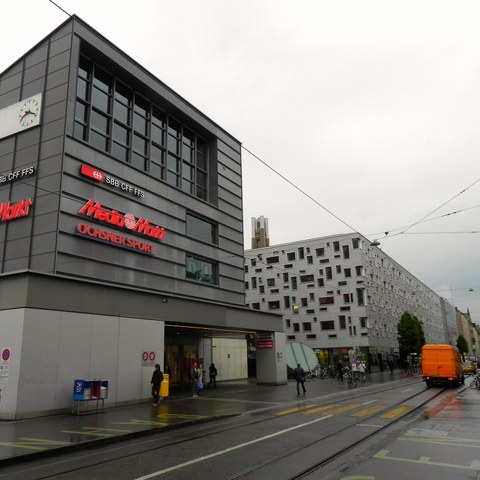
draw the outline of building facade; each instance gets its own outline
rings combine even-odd
[[[305,240],[245,251],[245,282],[247,306],[256,310],[282,313],[287,342],[301,342],[315,350],[321,363],[326,364],[351,358],[352,353],[367,360],[370,368],[382,368],[386,359],[398,360],[397,324],[404,312],[409,311],[422,321],[427,343],[443,343],[447,341],[444,327],[445,317],[440,297],[396,262],[358,233]]]
[[[0,418],[18,418],[68,409],[74,378],[110,378],[108,401],[114,406],[148,397],[150,369],[157,362],[170,371],[171,383],[188,383],[191,362],[216,363],[220,379],[246,377],[246,336],[261,330],[277,340],[270,357],[277,358],[275,349],[283,349],[280,317],[246,309],[244,300],[241,147],[238,141],[76,16],[71,17],[0,75],[0,321],[2,349]],[[281,361],[273,364],[267,360],[256,368],[265,383],[284,383]]]

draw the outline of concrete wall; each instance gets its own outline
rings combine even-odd
[[[271,334],[273,348],[257,348],[256,354],[257,368],[257,383],[260,385],[279,385],[287,383],[286,343],[286,335],[282,332],[275,332]]]
[[[8,363],[8,376],[0,377],[0,419],[27,418],[71,409],[74,379],[109,379],[108,398],[105,403],[110,406],[135,402],[150,397],[150,379],[155,361],[163,364],[164,350],[164,322],[116,316],[106,316],[31,309],[20,309],[0,312],[1,350],[7,347],[11,349],[12,355]],[[155,352],[155,360],[147,363],[142,361],[142,352]]]

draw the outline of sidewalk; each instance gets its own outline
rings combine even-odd
[[[106,409],[102,412],[85,415],[73,415],[69,414],[16,421],[0,421],[0,466],[11,463],[98,445],[154,433],[170,429],[242,414],[271,410],[308,399],[320,398],[332,394],[342,392],[348,395],[349,390],[346,384],[333,379],[315,380],[306,381],[307,394],[297,396],[294,380],[285,385],[275,386],[259,386],[253,381],[218,382],[217,387],[204,390],[199,398],[192,398],[190,389],[172,387],[171,395],[157,406],[152,406],[151,402],[130,406]],[[357,390],[392,381],[406,380],[397,369],[392,376],[389,372],[375,373],[368,375],[366,383],[359,383]],[[421,377],[411,378],[410,380],[421,381]]]

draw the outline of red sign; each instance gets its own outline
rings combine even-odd
[[[96,181],[110,185],[115,188],[119,189],[130,194],[143,198],[145,196],[145,192],[123,181],[110,176],[99,170],[94,168],[87,165],[82,164],[80,171],[81,174],[90,178]]]
[[[130,238],[120,234],[107,231],[93,226],[82,223],[77,225],[77,231],[81,236],[122,248],[135,251],[143,254],[154,255],[155,249],[155,245],[146,242],[141,240]]]
[[[16,204],[11,205],[9,201],[2,203],[0,203],[0,221],[6,221],[27,216],[29,212],[29,208],[32,204],[32,201],[29,197],[28,199],[22,200]]]
[[[273,340],[258,340],[257,345],[257,349],[262,349],[273,348]]]
[[[166,231],[163,227],[152,225],[150,221],[141,217],[137,220],[133,214],[129,213],[123,215],[116,210],[109,211],[102,208],[101,202],[96,202],[91,199],[80,209],[79,213],[85,214],[88,217],[92,217],[102,222],[122,228],[126,228],[130,230],[135,231],[144,235],[161,241],[165,238]]]
[[[82,174],[95,180],[100,182],[104,182],[105,178],[103,172],[100,171],[89,166],[82,164],[81,167],[81,174]]]

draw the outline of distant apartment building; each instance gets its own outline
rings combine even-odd
[[[372,369],[382,368],[387,358],[398,359],[397,324],[404,312],[409,311],[422,321],[427,343],[443,343],[447,342],[445,328],[445,313],[439,296],[381,250],[358,233],[352,233],[304,240],[245,251],[245,275],[246,307],[258,310],[282,313],[287,342],[301,342],[315,350],[321,363],[329,363],[350,357],[353,353],[364,358]]]

